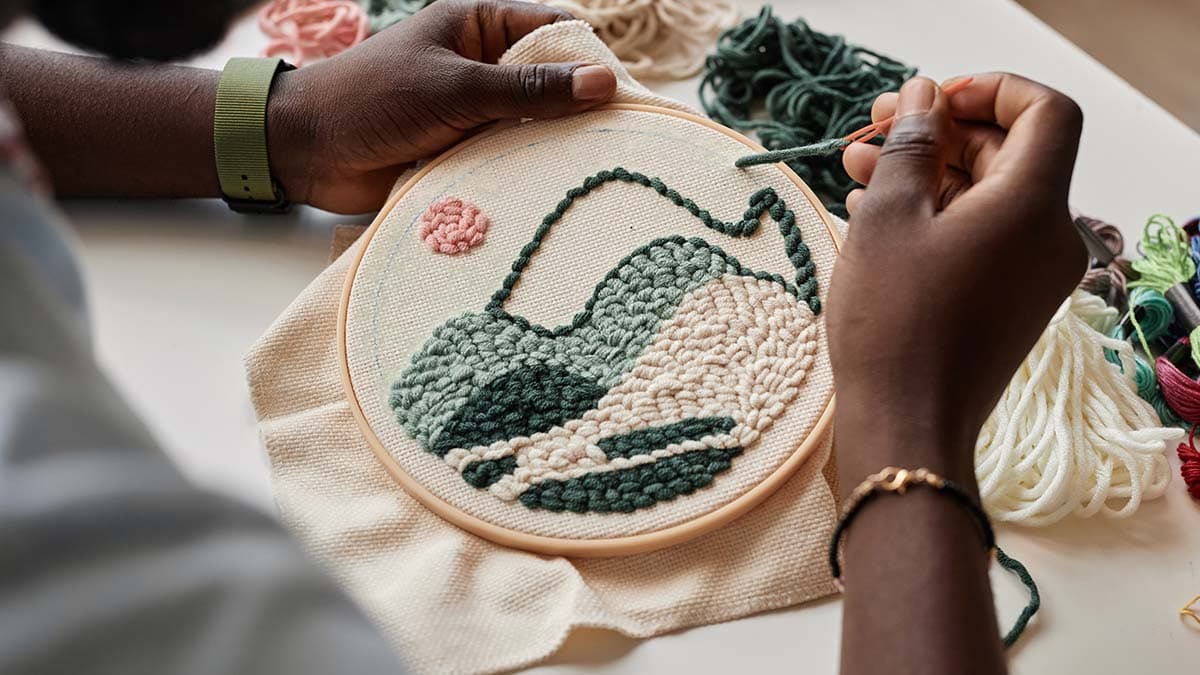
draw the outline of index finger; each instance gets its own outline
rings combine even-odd
[[[1008,133],[992,164],[990,171],[1030,181],[1038,181],[1048,188],[1065,192],[1072,173],[1082,125],[1082,111],[1073,100],[1054,89],[1023,77],[1008,73],[989,73],[974,76],[974,81],[950,100],[951,113],[956,119],[996,124]]]

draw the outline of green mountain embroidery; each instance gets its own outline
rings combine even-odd
[[[705,487],[759,436],[795,394],[817,347],[811,320],[820,310],[815,269],[792,212],[770,187],[754,193],[740,222],[723,222],[654,178],[618,168],[589,177],[546,216],[483,311],[464,313],[437,328],[392,386],[390,404],[406,432],[424,448],[458,470],[468,484],[530,508],[579,512],[628,512]],[[685,209],[710,229],[730,237],[753,235],[765,213],[778,224],[785,251],[796,273],[790,278],[750,269],[702,237],[664,236],[634,250],[599,282],[584,307],[568,324],[548,329],[502,308],[547,233],[577,200],[612,181],[640,185]]]

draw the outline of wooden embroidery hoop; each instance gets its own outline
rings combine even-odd
[[[427,174],[450,157],[484,137],[480,135],[463,141],[427,164],[391,196],[362,237],[362,244],[351,263],[343,290],[338,314],[337,351],[343,388],[357,424],[378,460],[393,479],[412,497],[441,518],[464,530],[498,544],[539,554],[575,557],[612,557],[643,553],[679,544],[726,525],[760,504],[786,482],[809,456],[819,447],[832,421],[836,396],[831,393],[814,427],[793,453],[763,481],[723,506],[696,518],[663,529],[630,536],[602,539],[571,539],[534,535],[499,526],[468,514],[447,503],[405,472],[376,435],[367,419],[355,392],[350,372],[347,348],[347,318],[352,287],[363,257],[372,238],[400,199]],[[624,110],[656,113],[683,119],[715,130],[743,144],[754,153],[765,152],[765,148],[741,134],[702,117],[662,107],[639,104],[611,104],[595,110]],[[842,239],[828,212],[809,187],[787,165],[774,164],[806,197],[824,224],[836,251],[841,251]]]

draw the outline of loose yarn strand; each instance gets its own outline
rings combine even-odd
[[[1002,640],[1005,647],[1010,648],[1020,637],[1027,627],[1029,622],[1039,609],[1041,600],[1039,590],[1028,570],[1022,562],[1008,556],[1001,548],[995,547],[997,564],[1015,575],[1027,589],[1029,594],[1029,600],[1018,616],[1010,630],[1003,636]]]
[[[871,124],[870,109],[877,95],[896,90],[917,71],[894,59],[848,43],[843,37],[815,32],[801,18],[789,24],[774,16],[770,6],[764,6],[758,15],[723,33],[707,60],[699,94],[705,112],[716,121],[746,133],[754,133],[768,150],[782,153],[763,161],[784,161],[810,185],[830,210],[845,216],[844,197],[857,185],[845,172],[835,151],[848,144],[846,137]],[[760,104],[766,115],[757,114]]]

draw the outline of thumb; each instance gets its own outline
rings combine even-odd
[[[938,209],[939,193],[949,150],[952,125],[948,100],[937,84],[928,78],[918,77],[907,81],[900,90],[895,119],[888,132],[862,203],[882,213],[901,211],[907,214],[926,212],[931,215]]]
[[[465,100],[474,100],[473,113],[480,123],[501,119],[556,117],[587,109],[609,100],[616,90],[616,77],[606,66],[571,63],[547,63],[514,65],[480,65],[472,84],[473,95]]]

